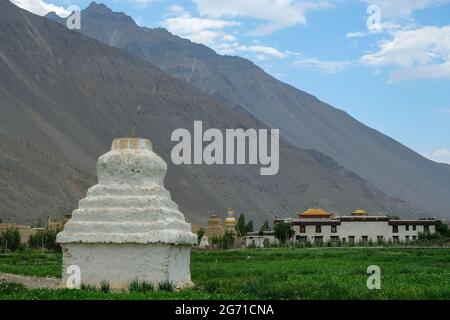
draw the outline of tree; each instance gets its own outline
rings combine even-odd
[[[205,234],[205,230],[202,228],[200,228],[197,232],[198,240],[198,245],[199,243],[200,245],[201,239]]]
[[[438,220],[437,222],[436,220],[436,226],[435,224],[436,232],[438,233],[444,237],[446,238],[450,238],[450,231],[447,225],[442,222],[443,221]]]
[[[214,236],[212,240],[212,244],[215,245],[216,245],[221,249],[229,249],[233,247],[234,247],[234,243],[235,237],[234,233],[230,231],[225,231],[224,235],[222,237]]]
[[[283,244],[293,236],[295,232],[294,231],[289,223],[282,222],[280,223],[275,224],[274,229],[276,238],[280,240]]]
[[[12,251],[16,251],[20,246],[21,242],[21,237],[20,232],[16,229],[8,229],[0,235],[0,242],[3,248],[8,249]]]
[[[246,233],[253,232],[254,230],[254,225],[253,220],[250,220],[247,224],[245,230],[246,228]]]
[[[234,245],[234,235],[232,232],[228,231],[227,230],[222,238],[221,245],[222,250],[223,249],[229,249],[233,247]]]
[[[263,223],[263,224],[260,229],[260,232],[269,231],[270,229],[269,223],[266,219]]]
[[[237,229],[242,237],[246,235],[247,231],[246,229],[245,216],[244,214],[240,214],[240,215],[238,219],[237,225]]]
[[[30,235],[30,237],[28,241],[28,245],[32,248],[46,249],[56,251],[60,251],[60,246],[56,242],[56,236],[58,232],[59,231],[46,229],[46,230],[39,231],[34,234]]]
[[[239,217],[237,225],[237,229],[239,232],[240,236],[244,237],[248,232],[252,232],[254,231],[254,227],[253,222],[251,219],[247,224],[245,221],[245,215],[243,214],[242,213]]]

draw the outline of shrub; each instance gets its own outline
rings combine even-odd
[[[234,245],[234,235],[232,232],[228,231],[227,230],[222,238],[221,248],[226,250],[232,248]]]
[[[154,289],[156,289],[154,285],[153,284],[149,282],[143,281],[141,284],[141,292],[145,293],[148,292],[152,292],[157,291]]]
[[[197,232],[198,240],[198,245],[199,243],[200,245],[201,239],[205,234],[205,230],[202,228],[200,228]]]
[[[129,285],[128,288],[130,292],[137,292],[142,293],[153,292],[155,291],[155,287],[152,283],[144,281],[142,281],[142,282],[137,279],[133,280],[132,280]]]
[[[437,234],[438,233],[444,237],[448,239],[450,238],[450,230],[446,224],[442,223],[442,221],[436,221],[436,226],[435,226]]]
[[[130,282],[128,286],[128,290],[131,292],[139,292],[140,286],[140,284],[138,280],[136,279],[131,281]]]
[[[263,224],[260,229],[260,232],[269,231],[270,229],[269,223],[268,220],[265,220],[263,223]]]
[[[436,232],[432,234],[428,232],[423,233],[419,233],[418,238],[416,241],[417,244],[422,245],[442,245],[448,241],[448,238],[442,235],[440,232],[436,231]]]
[[[0,281],[0,294],[9,295],[18,294],[23,292],[27,290],[24,284],[19,283],[4,281]]]
[[[219,249],[223,249],[226,250],[234,247],[234,245],[235,235],[230,231],[226,231],[222,237],[220,237],[214,236],[212,240],[212,244],[217,246]]]
[[[61,251],[61,247],[56,242],[56,236],[58,232],[59,231],[46,229],[46,230],[39,231],[36,233],[30,236],[28,243],[31,248],[37,249],[41,248],[58,252]]]
[[[20,232],[16,229],[7,229],[6,231],[0,234],[0,239],[1,247],[6,250],[15,251],[20,248],[21,244],[21,237]]]
[[[158,287],[161,292],[162,291],[173,292],[175,291],[175,287],[172,281],[166,280],[163,281],[158,284]]]
[[[95,285],[90,284],[82,283],[80,287],[81,290],[92,291],[97,291],[97,289]]]
[[[100,290],[105,293],[109,293],[111,288],[109,282],[105,280],[104,280],[100,282]]]
[[[280,240],[283,244],[287,242],[287,240],[291,239],[295,232],[294,231],[289,223],[281,222],[282,223],[277,223],[274,227],[275,234],[276,238]]]

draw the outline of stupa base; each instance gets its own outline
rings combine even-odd
[[[63,268],[62,286],[66,288],[67,280],[72,275],[66,273],[69,267],[74,265],[80,268],[82,284],[99,287],[102,282],[108,282],[112,290],[128,290],[130,283],[136,280],[156,285],[162,282],[168,281],[172,283],[175,289],[179,290],[189,288],[193,286],[190,273],[190,246],[179,246],[164,244],[105,244],[67,243],[61,245],[63,250]]]

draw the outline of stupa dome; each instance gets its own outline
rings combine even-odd
[[[208,220],[208,224],[206,234],[207,235],[209,239],[213,239],[215,237],[221,237],[223,236],[225,231],[224,230],[222,226],[220,217],[216,214],[212,214]]]
[[[167,170],[167,166],[163,159],[152,151],[152,143],[149,139],[123,138],[114,140],[111,151],[101,156],[97,164],[98,184],[88,190],[86,198],[79,201],[79,208],[74,211],[71,219],[65,226],[64,231],[58,234],[58,243],[133,243],[146,244],[155,243],[192,245],[197,242],[197,236],[191,232],[190,224],[186,223],[184,216],[179,210],[177,204],[171,200],[170,194],[164,187],[164,178]]]
[[[361,209],[359,209],[355,210],[353,213],[352,211],[352,215],[357,216],[367,216],[368,214],[365,210]]]
[[[333,215],[327,212],[322,209],[316,208],[311,208],[299,214],[299,217],[302,218],[329,218]]]
[[[225,224],[228,225],[236,225],[237,221],[234,214],[234,210],[232,208],[228,208],[227,211],[227,216],[224,221]]]

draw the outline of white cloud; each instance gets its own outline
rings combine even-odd
[[[214,49],[221,54],[234,55],[245,53],[251,53],[256,60],[263,61],[273,58],[284,59],[290,54],[287,52],[283,52],[275,48],[269,46],[259,45],[255,45],[247,46],[239,44],[236,40],[235,42],[230,42],[218,43],[213,46]]]
[[[251,53],[255,59],[262,61],[272,58],[277,58],[281,59],[287,57],[288,53],[283,52],[275,48],[258,44],[247,46],[241,45],[234,35],[226,32],[225,29],[233,27],[239,27],[241,24],[237,21],[214,18],[202,18],[194,17],[181,6],[175,5],[168,8],[171,17],[165,19],[163,23],[169,31],[182,37],[187,38],[195,42],[204,44],[212,48],[221,54],[236,55],[239,53]]]
[[[63,7],[54,5],[55,4],[45,2],[41,0],[11,0],[11,2],[21,8],[41,16],[45,15],[50,12],[54,12],[58,15],[62,17],[67,17],[71,13]]]
[[[239,17],[249,17],[264,21],[265,23],[250,32],[254,35],[260,35],[269,34],[281,29],[294,26],[298,24],[306,24],[306,19],[305,14],[307,11],[318,10],[333,7],[330,3],[323,1],[306,1],[284,0],[196,0],[192,0],[197,6],[198,11],[200,15],[215,18],[219,18],[230,17],[234,18]]]
[[[449,150],[445,148],[441,148],[431,153],[423,153],[422,155],[427,158],[433,161],[441,163],[445,163],[450,164],[450,150]]]
[[[233,36],[227,35],[224,31],[225,27],[239,26],[240,22],[217,19],[211,19],[207,18],[203,19],[194,17],[189,13],[180,7],[174,8],[173,6],[168,9],[173,13],[177,13],[178,15],[164,20],[163,24],[169,31],[182,37],[187,38],[194,42],[200,43],[211,46],[215,43],[217,39],[222,39],[230,42]],[[223,39],[226,37],[227,40]]]
[[[226,41],[236,41],[236,38],[234,36],[230,35],[225,35],[224,37],[223,35],[223,40]]]
[[[443,114],[450,115],[450,108],[443,108],[445,109],[441,109],[439,112]]]
[[[347,38],[354,38],[363,37],[369,34],[368,32],[348,32],[346,35]]]
[[[389,79],[388,83],[392,83],[400,81],[418,79],[450,79],[450,61],[440,64],[411,67],[392,71],[389,75]]]
[[[347,68],[355,64],[350,61],[338,61],[322,60],[315,58],[302,58],[294,61],[294,66],[308,68],[314,68],[330,74],[334,74]]]
[[[141,7],[147,7],[150,3],[155,2],[160,0],[125,0],[131,3],[133,3]],[[175,4],[174,6],[176,6]]]
[[[170,6],[169,5],[168,10],[169,12],[177,14],[182,13],[185,11],[183,7],[179,5],[175,4]]]
[[[269,56],[277,58],[284,58],[288,55],[272,47],[258,45],[256,46],[247,46],[249,47],[244,46],[237,48],[241,51],[244,51],[256,53],[265,56]]]
[[[438,27],[429,26],[413,30],[401,30],[394,33],[392,39],[381,41],[377,52],[367,54],[361,57],[361,62],[366,65],[375,67],[390,66],[396,68],[390,74],[390,82],[394,81],[423,78],[432,78],[437,79],[450,78],[450,26]]]

